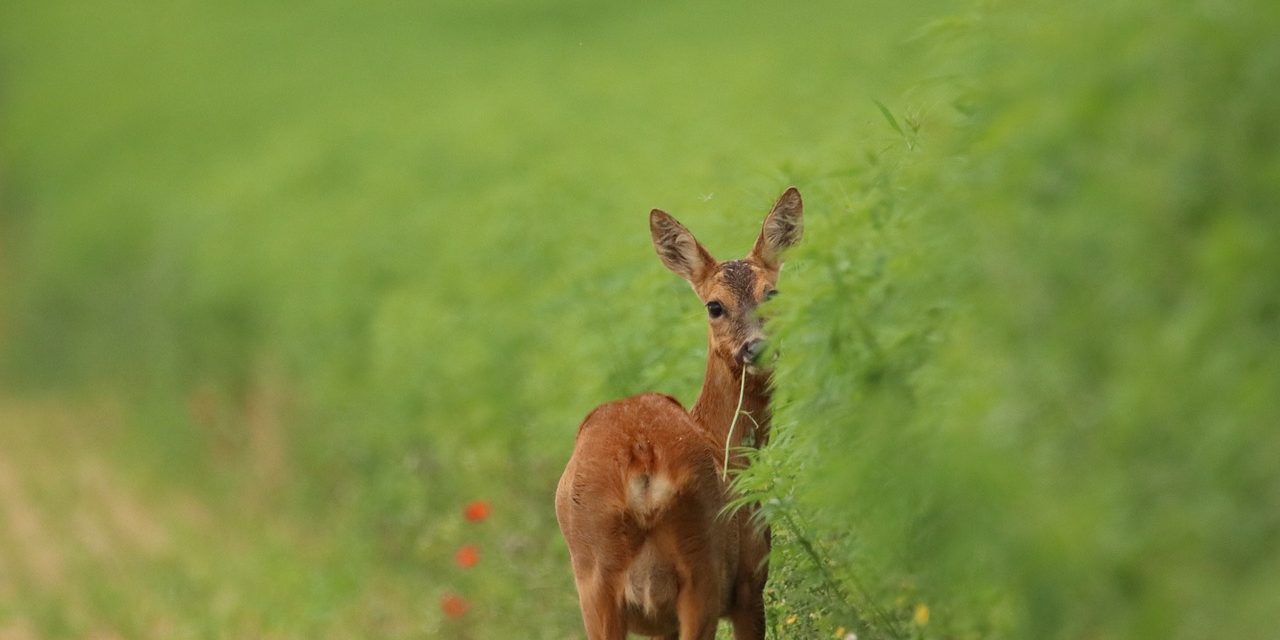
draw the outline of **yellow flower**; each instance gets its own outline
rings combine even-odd
[[[789,625],[795,624],[797,620],[797,615],[793,614],[787,617],[785,621],[786,624]]]
[[[928,624],[930,616],[930,612],[928,606],[922,603],[917,603],[914,609],[913,616],[913,620],[916,625],[923,626]]]
[[[834,637],[840,639],[844,637],[846,631],[845,627],[841,626],[836,629],[835,632]]]

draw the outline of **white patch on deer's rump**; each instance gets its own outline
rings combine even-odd
[[[663,509],[673,493],[673,485],[665,474],[660,474],[637,473],[630,478],[628,486],[628,505],[635,516],[644,524],[651,524],[652,519]]]

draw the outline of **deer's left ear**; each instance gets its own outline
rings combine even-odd
[[[708,276],[717,262],[688,230],[673,217],[665,212],[655,208],[650,215],[650,228],[654,246],[662,262],[673,272],[690,282],[696,288]]]
[[[794,186],[788,188],[779,198],[764,221],[761,233],[752,250],[751,255],[769,269],[778,270],[782,263],[782,252],[799,242],[803,233],[803,203],[799,192]]]

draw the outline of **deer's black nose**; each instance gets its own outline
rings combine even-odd
[[[754,362],[760,355],[763,351],[765,346],[765,341],[762,339],[755,339],[748,342],[741,347],[737,355],[738,360],[744,364],[749,364]]]

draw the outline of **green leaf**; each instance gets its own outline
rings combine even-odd
[[[896,119],[889,109],[879,100],[873,99],[873,101],[892,128],[905,138],[907,137],[904,131],[900,126]]]

